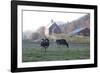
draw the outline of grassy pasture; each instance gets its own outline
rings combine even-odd
[[[86,44],[90,43],[90,37],[88,36],[80,36],[76,35],[72,36],[68,36],[68,34],[66,37],[66,34],[53,34],[55,35],[51,35],[48,37],[52,42],[54,36],[56,39],[62,39],[60,38],[67,39],[65,40],[71,43],[77,43],[84,44],[88,43]]]
[[[61,60],[70,60],[85,59],[89,59],[90,57],[90,50],[89,43],[85,43],[77,44],[78,43],[74,44],[71,44],[70,42],[69,47],[68,49],[66,46],[57,46],[55,43],[51,42],[49,47],[46,51],[45,53],[44,49],[41,48],[39,43],[25,42],[24,40],[23,44],[22,55],[22,61],[25,62],[29,62],[44,61],[54,61],[58,60],[56,61]]]

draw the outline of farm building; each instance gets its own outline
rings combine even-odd
[[[55,23],[53,23],[49,28],[49,35],[52,35],[54,33],[58,34],[61,33],[61,30],[59,26]]]
[[[47,35],[58,34],[62,33],[62,31],[60,27],[58,26],[61,25],[66,24],[63,22],[59,22],[61,21],[56,22],[55,23],[52,19],[50,23],[46,28],[45,33]]]
[[[46,35],[51,35],[56,33],[57,34],[61,33],[61,30],[57,23],[52,20],[51,21],[47,27],[46,28],[46,32],[45,30]]]
[[[67,34],[69,35],[77,35],[86,36],[90,36],[90,29],[85,27],[84,28],[80,28],[75,30],[70,33]]]

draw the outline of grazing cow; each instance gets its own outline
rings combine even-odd
[[[46,53],[46,50],[49,46],[49,39],[45,38],[46,39],[42,39],[41,42],[41,48],[42,46],[45,50]]]
[[[56,41],[57,45],[65,45],[69,48],[68,42],[64,39],[57,39]]]

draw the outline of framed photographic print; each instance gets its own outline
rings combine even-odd
[[[97,6],[95,5],[87,5],[73,4],[55,3],[41,2],[21,1],[11,1],[11,71],[13,72],[32,71],[52,70],[63,69],[83,68],[93,67],[97,67]]]

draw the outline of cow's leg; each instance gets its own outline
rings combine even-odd
[[[42,48],[44,49],[44,51],[43,55],[45,55],[46,51],[46,47]]]
[[[67,47],[69,48],[69,44],[66,42]]]
[[[43,55],[43,51],[44,47],[41,47],[41,57]]]
[[[43,46],[42,48],[41,46],[41,54],[42,52]]]
[[[46,51],[46,46],[45,48],[45,53]]]
[[[56,41],[56,47],[58,47],[58,43]]]

